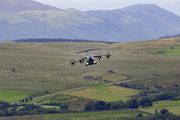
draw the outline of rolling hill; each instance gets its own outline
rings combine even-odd
[[[131,6],[123,9],[107,11],[91,11],[83,12],[75,9],[71,9],[63,10],[52,6],[46,5],[30,0],[20,1],[22,0],[2,0],[0,3],[0,41],[33,38],[64,38],[83,39],[96,40],[116,42],[137,41],[153,39],[157,38],[161,36],[172,34],[176,34],[180,32],[179,27],[180,29],[180,17],[155,5],[151,4],[144,4]]]

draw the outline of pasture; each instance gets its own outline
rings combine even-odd
[[[142,84],[147,87],[147,86],[151,88],[154,88],[154,85],[158,85],[164,87],[168,86],[172,86],[172,85],[176,84],[180,85],[180,79],[179,81],[180,77],[180,76],[179,74],[175,75],[168,75],[170,74],[162,76],[157,75],[150,78],[148,78],[144,79],[131,82],[129,83]]]
[[[180,56],[179,50],[180,52],[180,46],[171,46],[173,47],[169,47],[157,48],[150,49],[150,51],[149,52],[153,54],[161,55],[170,56]]]
[[[33,103],[35,102],[39,104],[43,104],[53,102],[60,103],[58,102],[64,103],[65,102],[78,100],[75,98],[70,96],[66,96],[61,94],[55,94],[57,95],[52,95],[45,97],[40,98],[32,101],[29,101],[28,104]]]
[[[117,86],[109,85],[103,85],[101,86],[97,86],[82,90],[76,91],[74,91],[63,93],[65,95],[76,96],[82,98],[98,100],[105,101],[109,102],[122,100],[125,101],[131,98],[131,96],[138,94],[139,92],[138,90],[130,89]]]
[[[165,101],[158,101],[153,103],[153,107],[161,107],[174,106],[180,106],[180,101],[171,101],[167,100]]]
[[[115,119],[121,119],[131,117],[137,116],[137,115],[142,112],[131,110],[116,110],[112,111],[106,111],[90,112],[73,113],[50,114],[46,114],[36,115],[32,116],[32,115],[27,116],[23,116],[7,117],[1,117],[0,119],[3,120],[75,120],[73,119],[78,120],[85,120],[89,119],[93,120],[108,119],[112,120]],[[144,116],[149,116],[145,113],[143,113]]]
[[[43,119],[37,116],[16,116],[12,117],[1,117],[0,120],[43,120]]]
[[[48,120],[74,120],[72,119],[79,120],[84,120],[89,119],[93,120],[102,119],[114,119],[126,117],[132,117],[137,116],[140,112],[132,110],[116,110],[114,111],[104,111],[88,112],[76,113],[72,113],[56,114],[42,115],[38,115],[42,118]],[[145,114],[143,115],[147,115],[147,116],[149,115]]]
[[[159,113],[162,109],[166,109],[170,112],[174,114],[179,115],[180,113],[180,106],[178,105],[173,105],[175,106],[171,106],[157,107],[153,107],[143,108],[139,109],[139,110],[147,112],[154,114],[156,108],[157,109]]]
[[[32,91],[18,90],[0,90],[0,99],[7,102],[17,102],[19,100],[23,100],[21,99],[28,98],[31,94],[35,93]]]

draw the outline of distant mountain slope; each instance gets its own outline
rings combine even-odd
[[[159,37],[160,35],[164,35],[176,33],[180,32],[180,17],[172,13],[157,6],[153,4],[138,4],[140,5],[136,5],[128,7],[122,9],[103,11],[87,11],[88,14],[92,15],[92,16],[102,20],[107,19],[111,20],[116,23],[127,27],[130,29],[135,29],[133,30],[141,32],[148,35],[149,35],[151,39],[153,39]]]
[[[0,0],[0,41],[21,39],[36,38],[65,38],[82,39],[97,40],[115,42],[137,41],[153,39],[169,34],[176,34],[180,32],[180,17],[177,16],[167,11],[162,9],[155,5],[150,4],[144,5],[137,5],[118,10],[106,11],[92,11],[82,12],[75,9],[70,9],[64,10],[51,6],[42,4],[38,2],[31,0]]]
[[[42,4],[38,2],[36,2],[32,0],[0,0],[0,11],[3,12],[11,12],[15,13],[29,10],[61,10],[59,9],[58,8],[47,5]]]
[[[170,38],[180,37],[180,32],[179,34],[173,35],[168,35],[160,37],[159,38],[159,39]]]

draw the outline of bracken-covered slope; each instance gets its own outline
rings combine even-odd
[[[34,38],[66,38],[83,39],[96,40],[116,42],[135,41],[147,40],[152,39],[166,35],[173,34],[177,34],[180,30],[180,23],[180,17],[175,15],[152,4],[131,6],[123,9],[110,11],[96,11],[82,12],[78,10],[74,9],[70,9],[64,10],[51,6],[42,4],[38,2],[31,0],[0,0],[0,41],[13,40],[19,39]]]

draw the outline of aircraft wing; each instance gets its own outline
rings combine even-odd
[[[100,54],[94,55],[92,56],[100,60],[102,57],[103,56],[105,56],[107,59],[110,58],[111,55],[120,54],[118,53],[109,53],[105,54]]]
[[[87,60],[87,57],[82,57],[82,58],[74,60],[72,59],[73,60],[69,60],[71,61],[60,65],[62,66],[68,64],[70,64],[72,66],[76,65],[77,62],[83,63],[86,58]]]

